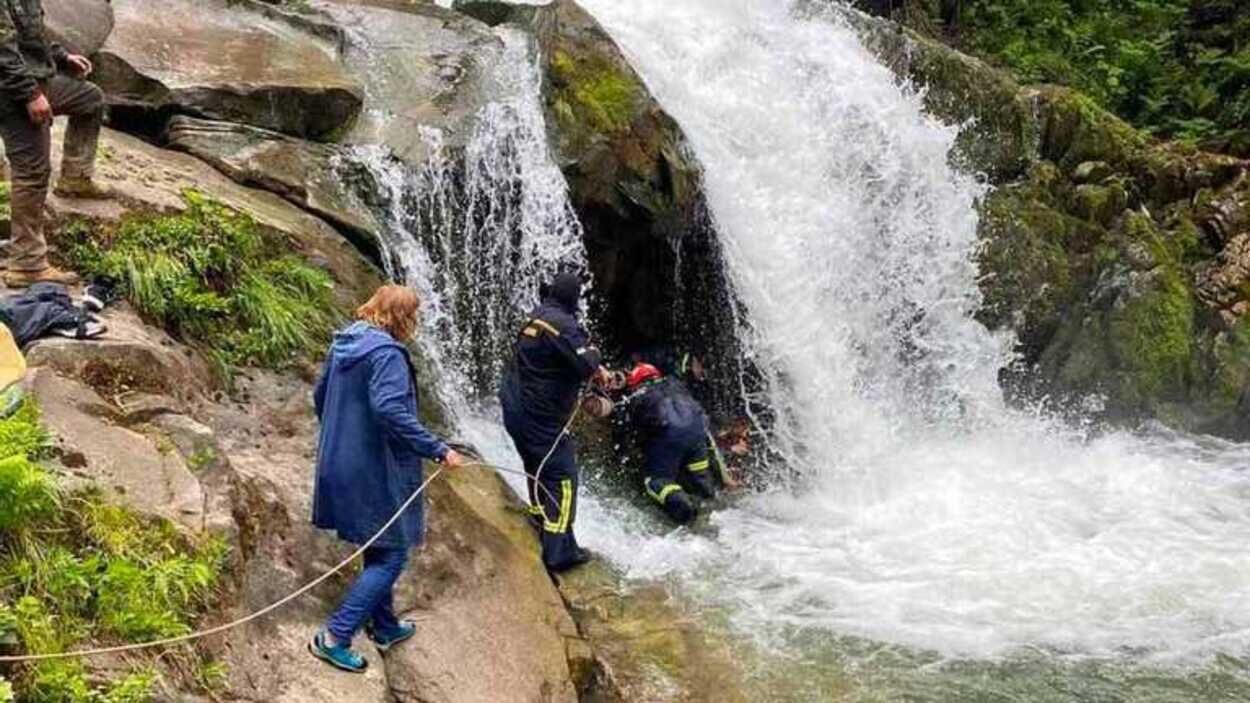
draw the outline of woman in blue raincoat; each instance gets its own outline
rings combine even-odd
[[[455,467],[465,460],[422,426],[418,419],[415,376],[409,352],[402,343],[416,332],[420,300],[410,288],[387,284],[356,312],[358,320],[335,336],[314,394],[320,428],[312,520],[318,528],[335,530],[342,540],[362,545],[380,529],[423,482],[423,459]],[[338,607],[308,646],[313,655],[340,669],[363,673],[368,662],[350,646],[362,626],[381,652],[415,635],[415,624],[398,621],[393,608],[392,587],[406,565],[410,548],[422,544],[424,529],[424,500],[419,500],[364,553],[364,568]]]

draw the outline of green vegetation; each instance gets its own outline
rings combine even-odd
[[[37,462],[47,452],[48,438],[39,421],[38,407],[28,401],[14,416],[0,421],[0,568],[0,643],[19,652],[38,654],[62,652],[91,643],[133,642],[189,633],[192,621],[213,599],[228,549],[219,538],[188,538],[167,521],[144,518],[107,503],[92,492],[65,493]],[[139,665],[106,686],[91,683],[82,660],[54,660],[3,671],[13,684],[0,678],[0,703],[16,696],[31,703],[138,703],[149,699],[158,676],[152,667]]]
[[[260,228],[252,219],[192,191],[183,194],[189,207],[181,214],[147,214],[127,219],[116,227],[94,232],[82,226],[67,229],[63,246],[76,269],[95,275],[106,275],[119,281],[127,298],[143,315],[159,323],[184,340],[200,343],[227,368],[247,365],[277,367],[323,348],[336,321],[331,295],[331,277],[291,253],[287,241]]]
[[[1078,89],[1128,121],[1156,135],[1198,143],[1209,149],[1250,156],[1250,4],[1240,0],[943,0],[941,9],[931,2],[932,12],[940,12],[945,31],[961,48],[1011,68],[1023,82],[1054,82]]]
[[[640,99],[639,89],[633,80],[608,60],[598,56],[577,58],[564,51],[556,51],[551,62],[551,73],[553,80],[556,111],[562,120],[576,124],[589,125],[595,132],[612,133],[627,129],[632,121]]]

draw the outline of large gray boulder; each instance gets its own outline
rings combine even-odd
[[[170,120],[165,137],[170,148],[189,153],[212,165],[237,183],[270,191],[328,221],[349,237],[357,247],[375,257],[378,251],[378,224],[369,209],[348,185],[342,174],[352,159],[341,146],[312,142],[236,123],[177,116]]]
[[[60,43],[73,53],[92,55],[102,47],[114,28],[114,13],[112,5],[108,0],[44,0],[43,4],[47,29],[52,39]]]
[[[182,113],[243,123],[306,138],[327,140],[347,129],[361,108],[362,88],[343,71],[336,43],[310,30],[308,24],[225,0],[113,0],[117,27],[98,54],[96,81],[105,90],[117,118],[134,123],[153,122],[156,127],[171,114]]]

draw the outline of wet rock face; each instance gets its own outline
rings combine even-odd
[[[474,115],[491,97],[490,77],[492,64],[501,58],[502,44],[486,25],[456,12],[427,3],[379,2],[316,2],[312,6],[345,32],[344,69],[357,81],[367,86],[366,108],[351,130],[344,134],[342,141],[352,144],[384,145],[408,164],[419,167],[425,164],[428,147],[427,133],[438,129],[449,147],[462,147],[472,128]]]
[[[587,672],[582,700],[606,703],[656,703],[682,700],[691,703],[745,703],[756,698],[745,681],[744,664],[725,642],[698,625],[698,616],[684,611],[682,602],[659,585],[623,589],[619,576],[601,563],[594,563],[560,576],[560,589],[594,655]]]
[[[348,76],[338,60],[338,46],[299,23],[252,9],[249,4],[228,3],[224,0],[115,0],[116,28],[98,54],[96,80],[105,91],[113,108],[131,121],[148,121],[159,124],[170,114],[181,113],[239,122],[311,139],[327,139],[346,130],[361,109],[362,87]]]
[[[822,0],[806,0],[809,12],[839,15],[859,28],[867,46],[901,77],[925,89],[926,108],[949,123],[964,125],[953,157],[958,165],[982,173],[995,188],[981,205],[983,323],[1017,332],[1021,362],[1004,376],[1010,390],[1034,400],[1046,398],[1085,414],[1089,397],[1099,398],[1107,418],[1126,422],[1151,417],[1185,428],[1250,438],[1245,416],[1250,390],[1250,281],[1245,265],[1243,238],[1250,231],[1248,161],[1155,142],[1073,90],[1050,86],[1024,89],[1003,73],[917,33]]]

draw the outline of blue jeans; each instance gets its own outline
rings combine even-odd
[[[407,564],[408,548],[387,548],[371,547],[364,552],[364,568],[347,592],[339,606],[326,623],[326,628],[339,644],[349,645],[357,632],[371,619],[375,632],[391,632],[400,625],[393,610],[393,587]]]

